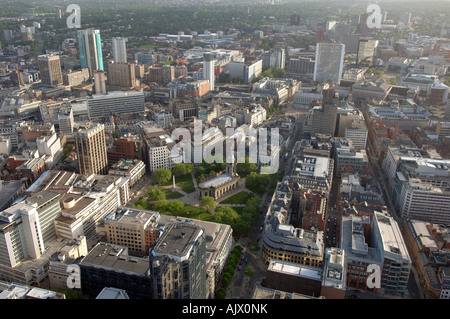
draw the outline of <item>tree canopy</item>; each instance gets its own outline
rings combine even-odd
[[[215,210],[217,204],[216,203],[214,198],[210,196],[203,196],[201,200],[200,201],[199,206],[209,212],[211,212]]]
[[[154,171],[153,176],[155,180],[158,184],[163,184],[169,181],[172,176],[172,174],[171,170],[164,168],[159,168]]]

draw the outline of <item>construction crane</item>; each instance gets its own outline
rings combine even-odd
[[[176,61],[177,64],[182,63],[183,69],[183,78],[185,78],[185,57],[184,57],[181,59]]]

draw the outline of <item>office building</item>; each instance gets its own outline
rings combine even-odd
[[[86,237],[81,235],[71,240],[67,240],[67,243],[57,251],[52,254],[49,259],[48,270],[48,279],[50,287],[53,290],[63,289],[63,290],[68,288],[68,279],[71,274],[68,268],[72,265],[78,265],[82,257],[87,255],[88,251]]]
[[[7,181],[1,180],[0,183],[0,211],[8,207],[25,191],[26,187],[24,183],[22,181],[16,180]]]
[[[280,260],[315,267],[321,267],[323,260],[323,231],[317,230],[310,230],[294,227],[291,223],[294,218],[292,210],[294,196],[295,182],[288,182],[287,180],[277,184],[277,185],[267,212],[264,225],[264,231],[262,235],[263,247],[263,257],[266,264],[269,264],[272,259]],[[293,185],[291,189],[290,183]]]
[[[313,81],[324,82],[331,79],[334,83],[339,84],[341,80],[343,72],[343,66],[345,50],[345,45],[341,43],[336,43],[328,41],[324,42],[317,43],[316,48],[316,54],[315,61],[314,74]]]
[[[385,204],[384,200],[382,196],[378,187],[374,187],[373,184],[366,182],[366,186],[363,186],[365,181],[369,179],[361,173],[362,177],[361,178],[359,173],[343,173],[341,179],[341,183],[339,187],[340,200],[350,202],[354,200],[359,203],[364,202],[368,204],[372,204],[376,206],[381,206]]]
[[[190,98],[191,99],[170,99],[168,107],[169,111],[173,114],[175,118],[177,118],[181,121],[185,121],[193,118],[198,116],[199,112],[200,104],[199,100]]]
[[[447,103],[448,97],[449,87],[443,83],[441,82],[440,82],[433,84],[430,90],[430,94],[428,100],[431,105],[444,105]]]
[[[392,194],[392,198],[402,217],[437,223],[441,223],[446,224],[450,223],[450,193],[448,189],[450,172],[450,160],[438,158],[434,158],[425,151],[417,148],[393,147],[389,147],[385,158],[382,164],[382,169],[388,181],[388,188]]]
[[[366,149],[368,134],[368,129],[363,114],[359,110],[355,109],[348,112],[340,112],[338,115],[338,132],[337,136],[345,138],[352,141],[352,144],[355,149],[362,150]]]
[[[118,176],[123,176],[129,179],[130,186],[133,186],[145,173],[145,164],[141,161],[137,159],[122,159],[115,163],[111,166],[109,170],[109,175]]]
[[[346,285],[346,281],[347,263],[346,258],[345,251],[340,248],[331,247],[325,250],[324,263],[323,269],[321,290],[320,295],[328,299],[344,299],[347,286]]]
[[[229,74],[231,78],[238,78],[242,80],[246,83],[251,83],[253,79],[261,75],[263,67],[262,64],[262,60],[250,60],[240,61],[242,62],[236,61],[229,63]]]
[[[63,84],[71,87],[78,86],[85,82],[89,80],[89,70],[85,68],[77,71],[69,71],[68,73],[64,73],[63,76]]]
[[[0,282],[0,300],[15,299],[23,299],[54,300],[59,300],[66,299],[65,294],[45,289],[15,284],[15,283],[11,284],[3,282]]]
[[[399,22],[404,23],[402,24],[409,25],[411,22],[411,12],[401,12],[399,18]]]
[[[441,224],[437,224],[411,219],[405,220],[404,235],[405,240],[415,271],[422,286],[422,290],[425,299],[449,299],[450,282],[448,262],[450,255],[449,249],[450,247],[450,227]]]
[[[126,89],[132,88],[136,86],[135,65],[134,63],[113,62],[109,62],[107,65],[108,85],[112,87],[116,87]]]
[[[204,230],[200,227],[189,221],[175,222],[168,226],[164,231],[150,251],[150,260],[151,288],[154,299],[206,299],[208,288],[207,282],[205,258],[206,260],[206,250],[205,246],[206,238]]]
[[[157,125],[158,125],[165,128],[171,127],[173,119],[174,118],[171,112],[169,112],[166,110],[161,110],[154,113],[153,119]]]
[[[299,188],[305,188],[327,192],[331,189],[334,167],[334,161],[331,157],[331,150],[332,146],[330,142],[326,141],[321,141],[316,138],[309,140],[302,140],[296,143],[294,147],[293,163],[289,178],[290,182],[299,184]]]
[[[84,175],[97,174],[101,174],[106,175],[108,168],[107,150],[105,133],[103,124],[97,124],[83,128],[74,133],[75,143],[75,147],[77,152],[78,166],[80,174]]]
[[[356,150],[353,146],[351,141],[344,139],[345,140],[340,140],[336,140],[333,144],[334,149],[335,169],[335,176],[341,177],[344,172],[351,168],[351,171],[359,173],[370,167],[366,151],[365,149],[360,150]]]
[[[78,30],[78,40],[81,68],[87,68],[89,71],[90,78],[94,77],[94,72],[98,70],[104,71],[102,48],[100,30],[92,29],[88,29],[86,30]]]
[[[246,124],[250,126],[251,127],[256,127],[258,126],[265,121],[266,121],[267,117],[266,109],[262,107],[263,106],[256,104],[254,104],[249,107],[240,109],[235,112],[234,113],[234,117],[236,118],[237,122],[238,125],[242,125]]]
[[[112,40],[112,45],[113,61],[116,63],[126,63],[127,61],[126,43],[128,40],[127,38],[119,37],[113,37]]]
[[[24,261],[29,258],[37,259],[43,255],[46,247],[47,240],[54,236],[54,230],[53,221],[60,212],[53,209],[54,205],[48,211],[57,213],[48,215],[44,213],[40,216],[37,210],[39,204],[33,201],[27,202],[23,201],[6,209],[0,213],[0,238],[1,244],[2,265],[6,267],[14,267],[20,264]],[[44,228],[42,228],[41,219],[45,220]],[[44,229],[46,233],[46,239],[44,242]],[[59,209],[58,201],[56,200],[57,205]],[[60,194],[51,194],[57,196]]]
[[[206,80],[200,80],[193,82],[187,84],[185,94],[188,96],[195,98],[201,97],[210,91],[210,85],[209,80],[205,79]]]
[[[125,208],[127,207],[119,207],[116,211],[108,215],[103,219],[103,223],[97,227],[97,232],[105,232],[107,242],[115,245],[126,246],[131,255],[144,257],[149,255],[149,249],[155,242],[147,242],[147,233],[153,228],[157,228],[159,216],[160,216],[158,212],[148,211],[141,211]]]
[[[325,103],[321,106],[313,106],[308,112],[305,118],[304,123],[304,132],[309,133],[313,136],[316,134],[328,134],[334,136],[335,132],[337,117],[337,108],[336,104],[330,103]]]
[[[270,68],[280,68],[284,69],[285,67],[285,50],[282,48],[274,48],[262,54],[262,65],[263,69]]]
[[[56,55],[38,55],[38,61],[41,80],[42,84],[53,87],[56,87],[63,84],[63,80],[61,68],[60,57]]]
[[[209,80],[210,90],[210,91],[214,91],[215,89],[215,64],[214,55],[211,53],[205,53],[203,56],[203,79],[208,80]]]
[[[318,93],[301,92],[297,92],[294,94],[293,101],[293,105],[295,108],[308,109],[309,109],[312,104],[313,103],[319,105],[321,104],[323,99],[323,95]]]
[[[358,47],[357,56],[356,62],[359,67],[365,66],[369,66],[369,67],[375,64],[376,60],[376,56],[378,44],[379,40],[364,39],[360,39],[358,43]]]
[[[373,291],[382,294],[401,296],[405,296],[412,263],[399,227],[396,221],[386,212],[377,212],[376,210],[372,216],[343,216],[341,222],[341,236],[340,247],[344,250],[347,257],[347,287]],[[369,276],[372,272],[367,269],[372,264],[377,265],[380,269],[380,277],[379,286],[368,286]]]
[[[87,98],[87,102],[89,117],[91,119],[95,119],[100,117],[104,117],[126,113],[137,113],[144,112],[145,108],[144,97],[144,92],[127,91],[123,92],[109,92],[108,94],[100,95],[94,95]]]
[[[54,225],[57,237],[72,240],[81,235],[85,236],[89,248],[98,241],[96,226],[100,223],[102,218],[112,212],[118,207],[126,204],[130,197],[128,179],[121,176],[99,175],[94,174],[88,175],[81,175],[71,172],[52,170],[27,190],[33,195],[39,196],[40,191],[45,190],[59,194],[59,204],[61,211],[61,215],[54,219]]]
[[[80,270],[81,287],[82,293],[90,298],[94,298],[100,294],[105,287],[112,287],[126,291],[130,299],[152,299],[150,287],[150,276],[148,258],[135,257],[130,255],[127,247],[123,246],[100,242],[83,258],[79,264]]]
[[[296,293],[316,297],[320,296],[322,280],[322,269],[318,267],[313,267],[295,263],[287,262],[282,260],[272,259],[268,266],[265,279],[263,281],[265,287],[278,290],[285,291],[289,293]]]
[[[121,161],[125,159],[130,160],[134,160],[136,157],[136,142],[130,138],[120,138],[114,140],[114,144],[113,148],[108,149],[107,154],[108,158],[108,162],[112,163],[116,163]],[[134,184],[134,182],[131,183]]]
[[[103,95],[107,93],[106,86],[106,80],[104,71],[94,71],[94,80],[95,90],[95,94],[99,95]]]
[[[59,132],[65,134],[73,134],[74,122],[73,109],[70,107],[64,107],[59,110],[57,117],[58,117],[57,121],[59,126]]]
[[[144,144],[144,152],[146,152],[144,157],[148,160],[146,164],[150,172],[154,172],[157,168],[171,168],[178,163],[182,163],[183,158],[182,153],[174,152],[172,154],[172,149],[176,142],[167,134],[163,134],[155,137],[146,137],[143,142]]]
[[[315,62],[313,59],[305,57],[301,57],[299,58],[291,58],[289,61],[289,73],[295,74],[299,74],[308,75],[312,77],[314,73],[314,70]]]
[[[45,164],[47,169],[52,169],[60,160],[62,156],[63,150],[61,144],[60,138],[58,137],[56,133],[47,133],[40,136],[36,141],[37,146],[40,157],[44,157]]]

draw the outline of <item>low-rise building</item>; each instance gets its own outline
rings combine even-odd
[[[109,171],[109,175],[120,176],[125,177],[129,179],[130,186],[133,186],[145,173],[145,164],[139,160],[135,159],[133,160],[122,160],[112,165]]]

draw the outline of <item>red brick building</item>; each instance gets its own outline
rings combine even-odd
[[[108,161],[108,162],[115,163],[119,161],[121,159],[134,159],[136,158],[135,153],[135,142],[133,141],[129,138],[120,138],[114,140],[114,148],[111,149],[107,151]]]

